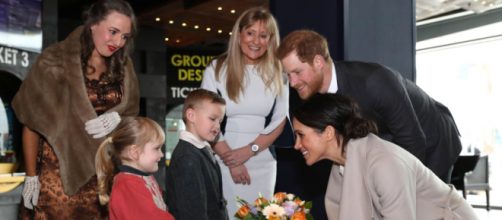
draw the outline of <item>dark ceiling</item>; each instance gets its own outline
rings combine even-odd
[[[173,47],[182,47],[205,43],[210,44],[214,42],[226,42],[233,25],[235,21],[242,12],[250,7],[259,6],[268,7],[268,0],[128,0],[135,12],[140,26],[146,26],[162,30],[165,36],[158,36],[165,39],[167,45]],[[58,9],[59,17],[63,19],[79,20],[83,11],[95,1],[92,0],[58,0]],[[221,10],[217,9],[221,6]],[[235,11],[233,14],[231,10]]]

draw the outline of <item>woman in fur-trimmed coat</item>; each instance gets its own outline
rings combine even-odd
[[[138,85],[132,63],[127,53],[135,31],[135,17],[129,4],[121,0],[98,1],[87,10],[85,24],[75,30],[63,41],[45,49],[31,69],[14,99],[12,104],[17,117],[24,125],[23,134],[23,148],[27,175],[23,192],[24,207],[32,209],[35,219],[98,219],[106,217],[106,208],[100,208],[97,197],[94,161],[96,151],[103,137],[113,130],[120,121],[120,117],[137,115],[139,110],[139,96]],[[22,209],[21,213],[24,219],[28,217],[27,209]]]

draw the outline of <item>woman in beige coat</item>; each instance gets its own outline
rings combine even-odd
[[[314,96],[295,112],[293,121],[296,137],[295,149],[299,150],[304,156],[307,164],[311,165],[323,159],[334,161],[325,198],[325,205],[329,219],[348,219],[352,220],[381,219],[417,219],[421,220],[444,219],[477,219],[471,207],[456,191],[453,186],[444,183],[410,153],[395,144],[381,139],[373,133],[378,132],[373,122],[361,118],[357,105],[348,98],[337,94],[324,94]]]

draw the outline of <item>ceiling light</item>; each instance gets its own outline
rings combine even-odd
[[[229,13],[235,14],[236,11],[233,9],[229,11],[231,12]]]
[[[161,18],[157,17],[156,16],[155,21],[159,22],[161,20],[159,19]]]
[[[223,10],[222,9],[222,7],[220,6],[216,9],[219,11]]]
[[[183,27],[187,26],[187,25],[184,21],[182,24]]]
[[[232,32],[229,32],[229,35],[232,35]]]
[[[210,32],[208,31],[211,31],[211,29],[212,28],[208,27],[207,26],[206,31]]]
[[[222,32],[222,30],[220,29],[217,31],[220,35]]]
[[[194,25],[194,29],[199,29],[199,26],[198,25]]]
[[[169,41],[169,38],[167,37],[164,38],[165,41]]]
[[[173,24],[175,22],[173,20],[169,20],[169,24]]]

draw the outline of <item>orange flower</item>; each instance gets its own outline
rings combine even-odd
[[[242,219],[243,218],[249,214],[250,210],[250,208],[246,205],[242,205],[239,209],[236,214],[238,217]]]
[[[306,214],[303,212],[295,212],[291,218],[291,220],[306,220]]]
[[[255,206],[258,207],[259,207],[263,204],[268,203],[268,202],[265,198],[261,197],[260,197],[256,199],[255,202]]]
[[[303,206],[304,202],[304,201],[298,198],[297,198],[293,201],[299,206]]]
[[[278,192],[274,194],[274,197],[278,204],[282,204],[285,199],[287,198],[287,194],[283,192]]]

